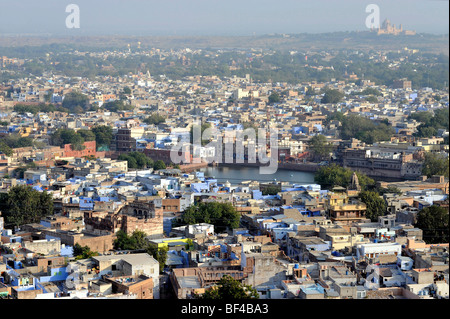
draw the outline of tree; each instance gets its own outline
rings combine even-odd
[[[114,249],[127,250],[134,250],[147,249],[148,245],[148,241],[144,238],[148,236],[143,232],[139,230],[135,230],[130,236],[125,232],[121,230],[116,233],[116,238],[114,241]]]
[[[133,110],[134,107],[132,105],[126,104],[121,100],[117,100],[109,102],[108,102],[103,105],[104,108],[111,112],[115,112],[127,110]]]
[[[332,144],[329,143],[324,135],[319,134],[312,137],[309,142],[309,147],[312,151],[313,152],[316,159],[320,160],[325,159],[329,159],[331,153],[333,148]]]
[[[75,149],[80,148],[85,141],[83,137],[72,129],[57,129],[50,137],[50,144],[53,145],[57,146],[64,147],[65,144],[72,144],[74,150]]]
[[[0,153],[4,153],[7,156],[11,156],[13,153],[13,151],[5,142],[0,140]]]
[[[123,93],[128,95],[132,93],[131,89],[127,86],[126,85],[123,89]]]
[[[199,125],[197,124],[192,125],[190,131],[190,142],[193,144],[199,143],[200,142],[202,146],[203,146],[209,143],[209,140],[204,140],[202,139],[204,130],[205,130],[211,127],[211,124],[209,123],[203,123],[200,125],[200,140],[202,141],[196,140],[194,142],[194,126],[196,130],[197,128],[198,130]]]
[[[154,165],[153,160],[146,156],[144,153],[140,152],[129,152],[131,153],[123,154],[119,155],[118,159],[121,160],[126,160],[128,163],[128,168],[137,169],[147,168],[155,166]]]
[[[0,211],[4,212],[5,220],[6,223],[18,226],[31,223],[39,223],[42,218],[53,214],[53,202],[52,195],[46,192],[40,192],[27,185],[19,185],[11,187],[8,193],[2,195],[3,198],[0,199]]]
[[[159,247],[157,245],[153,244],[149,244],[146,249],[146,252],[158,261],[160,270],[160,273],[162,273],[166,264],[168,256],[168,250],[169,250],[167,246]]]
[[[106,146],[109,147],[112,141],[113,137],[113,132],[111,127],[107,125],[102,125],[104,126],[96,126],[91,129],[95,136],[95,139],[97,147],[98,148]]]
[[[158,170],[165,169],[166,167],[165,163],[161,160],[158,160],[154,163],[153,168],[155,171]]]
[[[448,178],[449,176],[449,158],[436,153],[427,152],[425,154],[425,158],[423,163],[422,174],[428,177],[435,175],[442,175]]]
[[[417,217],[417,221],[415,226],[423,231],[423,237],[424,241],[428,244],[447,243],[449,242],[449,213],[448,209],[434,205],[423,209],[418,213]]]
[[[386,188],[377,188],[376,192],[377,191],[380,195],[388,194],[391,194],[402,195],[403,192],[397,187],[393,186],[389,186]]]
[[[82,129],[77,132],[83,139],[85,141],[94,141],[96,138],[95,134],[90,130],[84,129]]]
[[[259,299],[259,295],[256,289],[255,289],[250,285],[245,285],[240,282],[232,277],[228,275],[224,275],[218,282],[215,286],[210,289],[205,291],[202,295],[195,295],[195,299],[220,299],[224,300],[243,299]]]
[[[147,124],[150,124],[157,125],[165,122],[166,118],[158,113],[154,113],[152,114],[143,121]]]
[[[332,121],[338,121],[342,123],[345,119],[345,115],[342,112],[336,111],[335,112],[328,114],[326,118],[325,123],[327,125]]]
[[[160,272],[162,272],[167,261],[168,247],[158,247],[157,245],[149,243],[146,239],[147,234],[139,230],[136,230],[130,235],[120,229],[116,234],[116,238],[114,241],[114,249],[121,250],[144,250],[150,255],[154,257],[159,263],[160,268]]]
[[[367,210],[365,216],[370,219],[374,222],[378,221],[378,217],[386,215],[387,207],[385,200],[376,192],[372,191],[363,191],[359,193],[359,197],[362,202],[366,204]]]
[[[348,168],[341,167],[335,164],[325,166],[321,166],[315,174],[314,180],[323,187],[327,189],[331,189],[335,186],[347,187],[350,185],[353,171]],[[364,174],[356,172],[357,177],[362,190],[365,190],[375,186],[375,181]]]
[[[70,92],[65,95],[62,103],[62,107],[68,109],[70,113],[80,113],[87,109],[89,106],[89,98],[85,95],[79,92]]]
[[[364,96],[365,95],[380,96],[384,95],[381,92],[374,88],[369,87],[365,89],[360,93],[360,94]]]
[[[367,97],[366,96],[366,101],[370,103],[377,103],[378,101],[378,100],[375,96],[371,95]]]
[[[341,138],[347,140],[352,138],[356,138],[366,143],[371,144],[382,141],[390,140],[390,139],[394,132],[393,128],[385,122],[381,122],[377,123],[367,118],[362,117],[357,115],[350,115],[344,117],[340,131]]]
[[[409,116],[410,119],[414,119],[422,123],[417,127],[417,132],[413,135],[420,137],[432,137],[437,135],[437,130],[442,129],[449,130],[449,107],[445,108],[434,110],[434,115],[430,112],[420,112],[414,113]]]
[[[33,145],[33,139],[29,137],[23,137],[18,134],[11,134],[4,137],[2,137],[2,141],[11,148],[15,148],[28,147]]]
[[[269,104],[279,103],[281,99],[279,94],[276,92],[274,92],[269,95],[268,100]]]
[[[322,99],[321,98],[321,103],[325,104],[330,103],[339,103],[342,99],[344,96],[345,95],[341,92],[337,90],[331,89],[327,89]]]
[[[240,215],[236,210],[234,206],[230,203],[208,202],[205,203],[201,202],[196,204],[189,206],[185,211],[182,216],[182,224],[188,224],[209,223],[214,225],[217,232],[222,232],[229,228],[233,229],[239,227]]]
[[[277,185],[269,185],[262,188],[262,195],[277,195],[279,191],[280,193],[281,191],[281,187]]]
[[[74,256],[76,260],[82,259],[86,259],[90,258],[94,256],[98,256],[99,255],[98,252],[92,252],[89,246],[82,246],[78,243],[74,243],[76,244],[73,247],[73,256]]]

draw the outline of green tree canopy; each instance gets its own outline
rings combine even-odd
[[[226,230],[229,228],[233,229],[239,227],[240,215],[231,203],[207,202],[201,202],[196,204],[189,206],[185,211],[182,216],[182,224],[186,224],[209,223],[214,225],[217,232],[221,232]]]
[[[330,153],[332,152],[333,148],[332,144],[328,142],[326,137],[321,134],[319,134],[312,137],[309,142],[309,149],[313,152],[315,159],[321,160],[324,159],[329,159],[330,157]]]
[[[417,216],[417,221],[414,227],[420,228],[423,232],[423,237],[424,241],[428,244],[447,243],[449,242],[449,210],[435,205],[425,208],[420,211]]]
[[[131,94],[132,93],[131,89],[127,86],[126,85],[123,89],[123,93],[126,94]]]
[[[345,119],[345,115],[341,112],[340,111],[336,111],[329,114],[328,114],[325,120],[325,124],[327,125],[332,121],[338,121],[342,123]]]
[[[128,168],[135,169],[140,169],[154,167],[154,163],[153,160],[146,156],[144,153],[140,152],[130,152],[128,153],[119,155],[118,159],[121,160],[126,160],[128,163]]]
[[[103,105],[104,108],[111,112],[116,112],[120,111],[133,110],[134,107],[132,105],[124,103],[124,101],[122,100],[116,100],[114,101],[108,102]]]
[[[74,256],[76,260],[82,259],[86,259],[100,255],[98,254],[100,253],[91,251],[90,247],[86,245],[87,246],[82,246],[78,243],[75,243],[74,247],[73,245],[73,256]]]
[[[8,146],[13,149],[14,148],[28,147],[33,146],[34,142],[34,140],[30,137],[25,137],[21,136],[18,134],[10,134],[2,137],[1,141]]]
[[[366,214],[366,218],[368,218],[373,222],[377,222],[379,216],[384,216],[387,211],[387,206],[385,201],[377,192],[373,191],[363,191],[358,195],[361,201],[366,204],[367,208]]]
[[[240,282],[232,277],[228,275],[224,275],[218,282],[217,284],[210,289],[205,291],[202,295],[195,295],[195,299],[219,299],[223,300],[244,299],[259,299],[259,295],[256,289],[255,289],[250,285],[245,285]]]
[[[10,156],[14,153],[13,152],[12,148],[7,145],[4,141],[0,140],[0,153],[4,153],[6,156]]]
[[[158,113],[152,113],[151,115],[147,117],[144,121],[146,124],[150,124],[157,125],[165,122],[166,118]]]
[[[62,103],[62,107],[66,109],[71,113],[81,113],[86,110],[89,109],[89,100],[88,96],[79,92],[70,92],[65,95]]]
[[[202,140],[200,141],[194,141],[194,126],[196,129],[200,126],[197,124],[195,124],[191,126],[190,133],[190,142],[194,144],[201,142],[201,145],[205,145],[209,143],[209,140],[204,140],[202,139],[203,135],[203,132],[207,129],[211,127],[211,123],[201,123],[200,128],[200,132],[201,134],[199,138]]]
[[[16,112],[21,114],[28,113],[36,114],[40,112],[46,113],[58,111],[64,111],[66,110],[61,107],[57,107],[53,104],[43,103],[39,103],[38,105],[34,105],[19,103],[18,103],[13,107],[14,112]]]
[[[97,147],[98,148],[105,146],[109,147],[110,146],[114,136],[113,133],[112,127],[111,127],[107,125],[98,125],[100,126],[95,126],[90,130],[94,133]]]
[[[127,250],[135,250],[146,249],[148,245],[148,241],[145,238],[147,235],[143,232],[139,230],[135,230],[130,236],[125,231],[119,230],[116,234],[116,238],[114,241],[114,249]]]
[[[277,185],[267,185],[269,186],[261,187],[262,196],[263,195],[277,195],[279,191],[280,193],[281,191],[281,186]]]
[[[57,129],[50,137],[50,144],[53,145],[62,147],[66,144],[72,144],[72,149],[77,150],[81,150],[85,148],[83,144],[85,141],[83,135],[87,136],[89,133],[86,134],[87,131],[81,134],[71,129]]]
[[[446,108],[436,109],[433,114],[430,112],[418,112],[414,113],[409,116],[410,119],[414,119],[421,123],[417,128],[417,132],[413,135],[420,137],[432,137],[436,136],[439,129],[444,129],[449,130],[449,109],[447,106]]]
[[[321,99],[321,103],[325,104],[330,103],[338,103],[341,101],[344,96],[344,94],[338,90],[332,89],[326,89],[323,98]]]
[[[281,99],[280,95],[276,92],[274,92],[269,95],[268,100],[269,104],[279,103]]]
[[[166,167],[165,163],[161,160],[156,160],[158,161],[154,162],[153,168],[154,170],[158,170],[165,169]]]
[[[46,192],[40,192],[27,185],[19,185],[11,187],[8,193],[2,193],[0,196],[0,211],[2,211],[5,218],[5,224],[8,224],[16,226],[32,223],[39,223],[42,218],[53,214],[53,202],[52,195]]]
[[[393,128],[388,124],[384,122],[375,122],[369,119],[356,115],[350,115],[345,117],[341,123],[340,132],[341,138],[347,140],[352,138],[356,138],[366,143],[371,144],[377,142],[390,140],[390,139],[394,132]]]
[[[167,259],[168,251],[168,247],[158,247],[157,245],[153,244],[146,240],[147,234],[139,230],[136,230],[130,235],[120,229],[116,234],[116,238],[114,242],[114,249],[127,250],[145,250],[148,254],[152,256],[159,262],[160,272],[163,272]]]
[[[348,187],[351,183],[351,179],[354,172],[348,168],[344,168],[335,164],[327,166],[321,166],[317,172],[315,173],[314,180],[323,187],[327,189],[331,189],[335,186]],[[369,189],[375,186],[375,182],[374,180],[359,172],[356,172],[358,179],[360,185],[363,190]]]
[[[381,92],[374,88],[369,87],[367,88],[366,88],[359,94],[364,95],[381,96],[384,95]]]
[[[169,250],[167,246],[161,247],[158,248],[158,246],[150,243],[147,247],[146,250],[147,253],[155,258],[159,263],[159,269],[160,273],[162,273],[166,264],[168,256],[168,250]]]
[[[428,177],[435,175],[442,175],[448,178],[449,176],[449,158],[444,156],[437,153],[427,152],[425,154],[425,158],[423,163],[422,174]]]
[[[95,135],[91,130],[83,129],[77,132],[83,139],[85,141],[92,141],[96,140],[96,136]]]

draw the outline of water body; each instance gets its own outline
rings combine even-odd
[[[208,167],[200,169],[200,171],[204,172],[206,177],[215,177],[220,184],[228,181],[232,184],[237,184],[243,181],[249,181],[249,180],[261,182],[270,182],[274,180],[299,184],[314,184],[314,173],[310,172],[306,172],[285,170],[278,170],[273,174],[260,174],[258,167]]]

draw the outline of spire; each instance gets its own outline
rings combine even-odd
[[[350,189],[353,190],[355,190],[360,191],[361,189],[360,185],[359,184],[358,176],[357,175],[355,171],[352,176]]]

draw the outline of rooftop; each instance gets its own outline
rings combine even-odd
[[[96,260],[100,262],[105,261],[110,261],[123,260],[129,263],[130,264],[160,264],[153,257],[146,253],[140,253],[136,254],[132,254],[116,255],[98,256],[92,257],[95,261]]]

